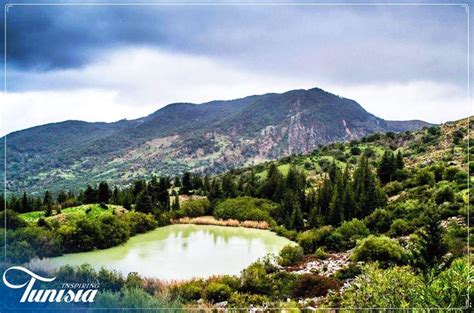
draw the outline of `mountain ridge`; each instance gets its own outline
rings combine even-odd
[[[152,174],[176,175],[188,170],[213,174],[233,168],[262,162],[294,154],[306,153],[326,143],[356,139],[375,132],[414,130],[431,124],[421,121],[386,121],[368,112],[356,101],[338,96],[318,88],[292,90],[282,93],[269,93],[261,95],[254,95],[232,100],[215,100],[199,104],[180,102],[170,104],[144,117],[131,120],[124,119],[109,123],[72,120],[38,126],[7,134],[7,188],[14,192],[26,189],[67,189],[81,182],[95,182],[106,179],[126,184],[133,178],[148,176]]]

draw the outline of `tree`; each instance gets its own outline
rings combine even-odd
[[[279,203],[282,198],[284,179],[282,174],[279,170],[275,163],[272,163],[268,170],[267,178],[264,184],[263,189],[262,196],[275,202]]]
[[[87,185],[86,189],[84,192],[84,201],[82,201],[86,204],[96,203],[97,201],[97,191],[94,189],[89,185]]]
[[[142,191],[137,197],[135,210],[140,212],[147,213],[153,213],[154,209],[151,196],[145,191]]]
[[[425,207],[422,218],[424,222],[424,227],[420,234],[423,241],[422,256],[424,260],[428,266],[432,266],[440,262],[442,257],[444,256],[447,251],[446,245],[443,239],[444,235],[444,228],[441,226],[440,221],[441,220],[440,215],[436,207],[433,203],[428,203]]]
[[[171,209],[174,211],[178,211],[180,208],[179,195],[176,193]]]
[[[191,173],[187,172],[185,172],[182,179],[182,184],[181,193],[185,195],[189,195],[191,190],[193,189],[191,178]]]
[[[101,182],[100,183],[98,189],[98,201],[101,203],[108,203],[111,196],[111,190],[110,190],[108,185],[107,182],[103,181]]]
[[[397,164],[394,156],[392,152],[388,150],[385,150],[385,151],[377,169],[377,173],[382,184],[385,184],[391,181],[391,178],[397,168]]]
[[[65,202],[66,202],[66,201],[68,197],[66,193],[62,190],[58,193],[57,200],[57,201],[60,205],[61,204]]]
[[[344,214],[343,200],[344,196],[344,189],[343,180],[341,175],[340,170],[336,170],[335,177],[335,187],[333,190],[331,201],[329,205],[328,223],[334,226],[338,226],[342,222],[344,218],[343,214]]]
[[[222,189],[224,196],[225,197],[229,198],[233,198],[236,197],[237,193],[237,188],[234,182],[232,175],[228,172],[223,176],[222,183]]]
[[[404,167],[404,163],[403,156],[400,150],[399,150],[396,155],[396,168],[399,169],[403,169]]]
[[[31,207],[30,202],[26,193],[27,192],[24,192],[22,197],[21,204],[21,211],[24,212],[29,212],[31,211]],[[4,203],[2,202],[1,202],[2,204]]]

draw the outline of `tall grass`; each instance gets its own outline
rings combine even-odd
[[[216,219],[211,216],[202,216],[200,217],[191,218],[189,217],[185,217],[177,219],[172,219],[170,224],[185,224],[208,225],[212,225],[234,227],[242,227],[260,229],[269,229],[269,224],[265,221],[248,221],[248,220],[241,222],[237,220],[233,219],[221,220],[223,219]]]

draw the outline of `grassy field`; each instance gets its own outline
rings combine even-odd
[[[123,207],[115,205],[108,205],[108,209],[101,208],[99,204],[88,204],[62,209],[61,213],[50,216],[45,218],[47,222],[57,221],[62,223],[67,222],[75,221],[81,219],[85,217],[91,219],[96,218],[100,216],[113,214],[113,211],[119,212],[123,212],[125,210]],[[45,211],[34,211],[32,212],[25,213],[18,215],[29,224],[33,224],[37,222],[40,217],[45,217]]]

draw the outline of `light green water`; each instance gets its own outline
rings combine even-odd
[[[55,267],[68,264],[74,266],[87,263],[98,269],[102,267],[116,270],[126,275],[131,272],[137,272],[143,276],[168,280],[179,280],[223,274],[237,274],[253,262],[269,253],[277,254],[284,246],[293,243],[290,241],[267,230],[262,230],[243,228],[200,225],[171,225],[154,230],[148,233],[135,236],[123,245],[108,249],[81,253],[69,254],[49,260]]]

